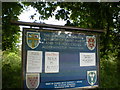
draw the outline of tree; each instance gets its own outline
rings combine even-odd
[[[11,21],[10,23],[11,20],[16,20],[17,21],[18,20],[18,16],[21,12],[23,8],[23,7],[20,3],[14,2],[8,2],[10,3],[3,2],[2,5],[2,50],[12,49],[10,50],[12,50],[16,48],[17,47],[16,44],[17,43],[19,42],[19,35],[20,37],[19,28],[20,30],[19,26],[11,25]]]

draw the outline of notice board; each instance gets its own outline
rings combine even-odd
[[[29,88],[33,88],[37,90],[41,88],[58,89],[81,88],[94,87],[98,87],[99,83],[99,50],[98,41],[99,39],[98,34],[89,32],[78,32],[72,31],[45,29],[23,28],[23,36],[22,55],[23,61],[22,59],[23,71],[23,88],[27,90],[29,90]]]

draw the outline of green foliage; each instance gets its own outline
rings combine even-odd
[[[2,84],[3,84],[2,88],[21,88],[21,74],[22,76],[21,71],[21,60],[20,55],[16,54],[15,52],[5,51],[4,50],[3,55],[2,70]]]
[[[101,66],[100,73],[100,84],[101,88],[116,88],[120,87],[118,83],[119,79],[118,77],[117,79],[117,73],[118,75],[117,68],[117,59],[116,52],[114,52],[114,53],[109,51],[109,52],[106,53],[109,55],[103,55],[105,56],[101,57],[100,64],[101,65],[100,68]]]
[[[23,7],[22,6],[20,3],[14,2],[8,2],[10,3],[6,2],[3,2],[2,5],[2,50],[12,49],[10,50],[16,49],[14,48],[18,46],[15,44],[19,42],[20,33],[19,32],[20,29],[19,26],[11,25],[11,22],[9,21],[14,20],[18,20],[18,16],[21,12]]]

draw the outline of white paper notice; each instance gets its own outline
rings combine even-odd
[[[42,71],[42,51],[27,51],[27,72],[36,72],[41,73]]]
[[[96,58],[95,53],[80,53],[80,66],[95,66],[96,64]]]
[[[59,71],[59,52],[45,52],[45,73],[58,73]]]

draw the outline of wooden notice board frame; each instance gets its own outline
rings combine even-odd
[[[23,44],[22,42],[22,69],[23,67],[22,71],[23,69],[22,73],[23,72],[22,76],[23,76],[22,80],[23,78],[23,87],[26,85],[24,83],[26,71],[25,70],[26,66],[25,68],[26,61],[24,60],[26,60],[26,56],[27,54],[25,50],[26,48],[24,45],[26,44],[25,35],[27,34],[25,34],[26,32],[24,31],[28,30],[37,31],[37,32],[41,31],[45,32],[44,31],[54,32],[59,31],[63,32],[68,31],[75,33],[81,33],[87,35],[92,35],[90,34],[95,35],[96,35],[96,50],[97,50],[96,54],[98,62],[100,61],[99,52],[99,39],[100,33],[103,33],[103,30],[99,30],[87,29],[72,27],[65,26],[51,25],[44,24],[34,23],[20,22],[12,21],[12,24],[18,25],[31,26],[35,27],[39,27],[41,29],[31,28],[24,28],[22,40]],[[97,86],[98,88],[99,86],[99,80],[100,82],[99,77],[100,77],[99,75],[100,67],[100,63],[98,63],[96,67],[97,67],[97,73],[98,77],[97,75],[98,82]],[[96,86],[92,85],[94,86],[79,87],[76,87],[72,88],[73,89],[71,90],[76,89],[74,90],[81,88],[96,88]],[[67,89],[71,89],[71,88],[67,88]],[[61,88],[64,89],[66,88]],[[51,89],[53,89],[52,87]]]

